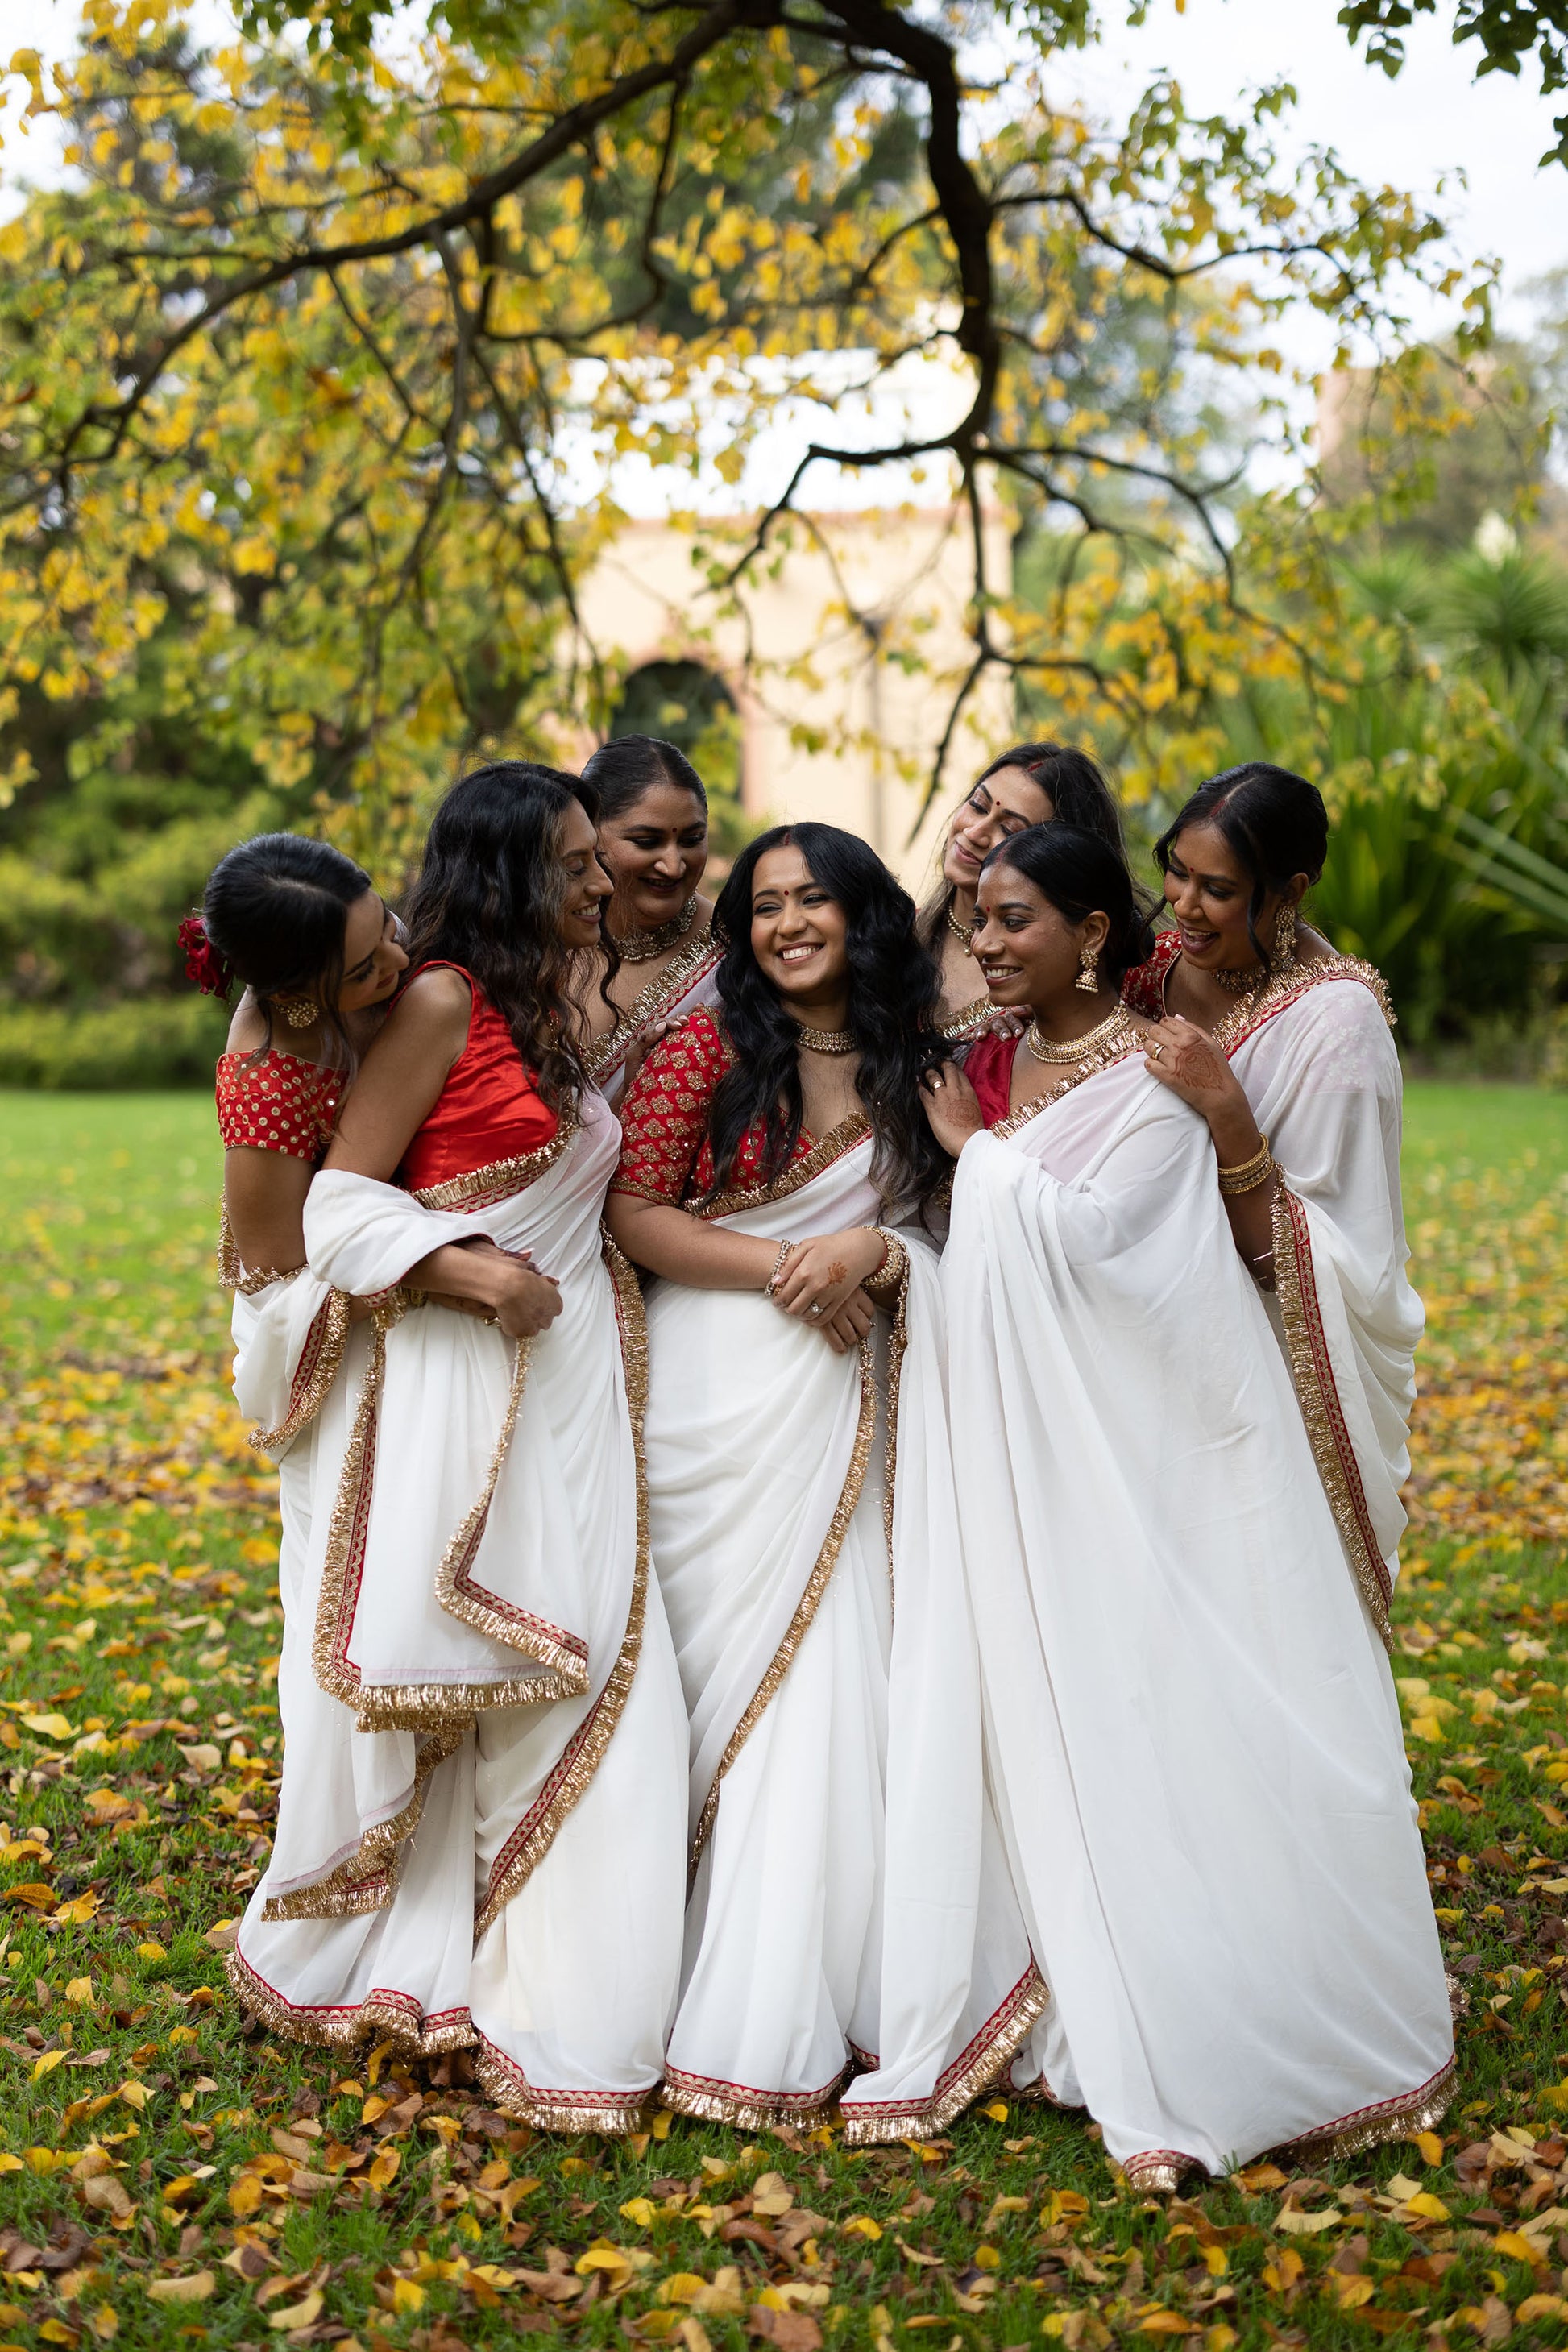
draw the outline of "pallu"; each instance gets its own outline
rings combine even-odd
[[[718,1001],[716,972],[722,950],[706,928],[690,940],[659,973],[640,991],[613,1030],[593,1041],[583,1055],[590,1076],[612,1108],[617,1105],[626,1087],[626,1059],[639,1036],[657,1022],[678,1019],[696,1008],[714,1005]]]
[[[649,1298],[647,1454],[653,1553],[673,1633],[689,1717],[691,1887],[680,2005],[669,2043],[664,2095],[677,2110],[751,2129],[825,2111],[853,2065],[863,2071],[844,2108],[854,2137],[929,2137],[1008,2064],[1044,2002],[983,1792],[975,1654],[961,1575],[941,1368],[941,1300],[934,1250],[909,1231],[889,1236],[903,1272],[898,1306],[858,1351],[844,1356],[761,1295],[655,1284]],[[867,1121],[859,1116],[833,1131],[765,1191],[719,1197],[707,1213],[731,1231],[796,1240],[879,1220]]]
[[[964,1556],[980,1648],[991,1780],[1016,1885],[1052,2005],[1037,2042],[1053,2095],[1089,2106],[1130,2179],[1167,2185],[1192,2161],[1217,2174],[1267,2148],[1291,2147],[1293,2161],[1343,2153],[1430,2125],[1452,2095],[1452,2025],[1392,1676],[1368,1597],[1347,1566],[1279,1349],[1225,1222],[1206,1127],[1149,1076],[1135,1053],[1045,1108],[1018,1112],[962,1151],[942,1273],[950,1334],[950,1398]]]
[[[521,1160],[494,1163],[417,1195],[338,1171],[317,1176],[307,1201],[305,1241],[316,1278],[375,1303],[331,1492],[317,1479],[301,1627],[285,1700],[285,1792],[310,1758],[347,1759],[297,1791],[304,1829],[257,1893],[239,1930],[233,1973],[242,1995],[279,2030],[318,2041],[387,2033],[421,2051],[473,2045],[480,2075],[497,2101],[543,2127],[628,2129],[658,2076],[678,1983],[681,1915],[684,1727],[678,1676],[648,1555],[639,1444],[646,1357],[640,1297],[630,1269],[604,1252],[598,1217],[620,1138],[616,1119],[592,1094],[551,1144]],[[406,1293],[401,1276],[433,1247],[479,1234],[532,1256],[562,1286],[562,1315],[531,1342]]]

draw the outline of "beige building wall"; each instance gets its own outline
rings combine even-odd
[[[973,592],[972,536],[966,511],[943,506],[792,518],[780,524],[735,614],[721,614],[692,562],[692,532],[666,521],[631,521],[586,580],[580,602],[584,627],[599,650],[635,668],[653,660],[697,660],[723,678],[742,717],[743,804],[757,819],[819,819],[862,835],[917,894],[930,881],[940,823],[989,759],[1013,735],[1013,692],[1006,672],[989,669],[970,698],[948,751],[940,794],[923,822],[919,817],[941,737],[974,655],[964,620]],[[1005,515],[995,510],[984,520],[987,582],[993,594],[1010,593],[1010,541]],[[736,521],[735,553],[745,544]]]

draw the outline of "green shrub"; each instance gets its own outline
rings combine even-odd
[[[223,1050],[229,1015],[223,1004],[194,993],[185,997],[142,997],[89,1008],[0,1003],[0,1085],[60,1091],[212,1085],[215,1062]]]

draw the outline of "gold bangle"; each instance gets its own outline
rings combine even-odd
[[[777,1257],[764,1288],[764,1296],[770,1297],[773,1296],[788,1258],[798,1244],[793,1241],[784,1241],[780,1245]]]
[[[1231,1167],[1220,1166],[1217,1171],[1220,1190],[1224,1195],[1245,1193],[1266,1182],[1276,1168],[1267,1134],[1263,1134],[1259,1150],[1247,1160]]]

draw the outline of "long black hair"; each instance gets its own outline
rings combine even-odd
[[[1100,768],[1090,754],[1076,747],[1046,740],[1016,744],[994,758],[968,788],[971,793],[990,778],[1009,768],[1021,769],[1050,801],[1052,814],[1046,822],[1063,822],[1099,835],[1125,864],[1125,844],[1119,804]],[[954,898],[954,886],[942,876],[920,909],[919,925],[922,942],[934,950]]]
[[[706,791],[698,773],[686,755],[672,742],[638,733],[610,739],[590,756],[583,770],[583,780],[599,794],[601,822],[617,819],[651,790],[667,783],[692,794],[706,816],[708,806]]]
[[[233,975],[251,989],[266,1023],[266,1034],[252,1061],[271,1047],[276,1003],[282,997],[309,995],[317,1002],[338,1062],[351,1069],[355,1057],[336,1002],[342,987],[348,909],[373,887],[370,877],[331,844],[287,833],[258,835],[229,851],[213,870],[204,894],[202,920],[208,939]]]
[[[797,1060],[798,1027],[755,961],[751,936],[754,875],[761,858],[784,845],[797,847],[814,880],[845,912],[848,966],[848,1025],[860,1054],[855,1086],[870,1120],[875,1145],[871,1179],[891,1208],[924,1212],[951,1171],[920,1106],[921,1070],[942,1050],[933,1025],[941,988],[939,969],[915,936],[913,902],[867,843],[836,827],[815,822],[773,827],[742,849],[716,903],[713,929],[724,948],[715,981],[736,1060],[715,1091],[709,1121],[715,1171],[710,1202],[728,1187],[741,1144],[758,1127],[764,1137],[763,1181],[770,1181],[786,1167],[799,1139],[804,1114]]]
[[[462,965],[500,1013],[546,1103],[558,1111],[577,1101],[586,1079],[575,1036],[583,1009],[574,992],[574,960],[559,929],[568,881],[559,850],[563,820],[575,803],[597,824],[598,800],[592,788],[569,773],[530,761],[503,760],[470,772],[450,789],[436,812],[407,907],[410,963],[416,968],[437,959]],[[606,979],[618,967],[618,956],[605,930]]]
[[[1249,943],[1260,964],[1269,960],[1255,928],[1268,893],[1283,889],[1299,872],[1306,874],[1310,885],[1321,877],[1328,849],[1329,820],[1321,794],[1314,785],[1298,774],[1266,762],[1247,762],[1218,774],[1199,786],[1158,839],[1153,852],[1162,874],[1168,871],[1173,845],[1185,827],[1203,823],[1217,828],[1251,884],[1247,919]]]
[[[992,851],[982,868],[983,875],[1005,866],[1034,885],[1069,922],[1079,925],[1094,911],[1106,915],[1110,928],[1100,959],[1108,985],[1119,987],[1127,971],[1148,959],[1153,949],[1152,927],[1121,856],[1100,835],[1076,824],[1052,820],[1013,835]]]

